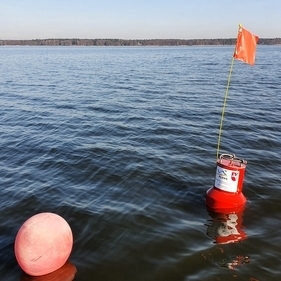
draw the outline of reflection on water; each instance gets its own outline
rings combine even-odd
[[[236,209],[216,212],[209,210],[209,215],[213,218],[206,223],[207,229],[207,235],[213,239],[217,244],[224,244],[238,242],[242,241],[246,238],[246,234],[244,231],[243,220],[244,206],[240,207],[242,208]]]
[[[20,281],[70,281],[74,280],[75,275],[77,271],[76,267],[72,264],[70,262],[66,262],[64,266],[63,266],[59,269],[49,274],[41,276],[31,276],[24,273],[21,278]]]
[[[223,261],[222,263],[218,264],[222,267],[229,268],[227,269],[233,270],[238,266],[245,264],[250,263],[250,257],[248,256],[244,256],[240,255],[242,256],[236,256],[231,259],[231,261]],[[252,280],[254,280],[253,278]]]

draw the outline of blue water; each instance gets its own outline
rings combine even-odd
[[[26,219],[40,212],[53,212],[65,218],[73,232],[74,242],[69,261],[76,269],[75,280],[123,280],[173,281],[196,280],[279,280],[281,273],[280,223],[281,219],[281,153],[280,109],[281,105],[281,46],[258,46],[255,67],[234,60],[222,134],[220,152],[233,153],[248,161],[243,191],[247,199],[246,208],[239,213],[213,215],[206,208],[205,193],[213,185],[216,167],[216,151],[221,113],[234,46],[209,47],[0,47],[0,165],[1,196],[0,201],[0,266],[1,280],[35,280],[24,275],[15,258],[13,247],[17,232]],[[219,232],[235,230],[243,239],[236,243],[220,243],[216,238]]]

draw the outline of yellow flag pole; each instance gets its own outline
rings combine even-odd
[[[234,58],[233,56],[232,60],[227,84],[226,89],[224,100],[222,111],[220,124],[218,137],[217,152],[216,159],[218,159],[220,147],[220,143],[221,139],[222,128],[224,116],[226,105],[229,89],[229,88],[231,77],[234,62]]]
[[[231,77],[234,61],[234,57],[233,55],[232,60],[229,73],[227,84],[225,94],[224,101],[222,109],[221,119],[220,124],[218,136],[218,141],[217,148],[216,161],[218,158],[220,149],[220,145],[222,129],[223,122],[225,110],[226,109],[226,105],[229,89],[229,88]],[[243,25],[239,24],[238,31],[239,32],[242,26]]]

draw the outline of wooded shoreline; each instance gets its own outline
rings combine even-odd
[[[235,45],[236,41],[236,38],[221,39],[140,39],[142,40],[133,39],[129,40],[125,39],[79,39],[75,38],[69,39],[62,39],[43,39],[21,40],[0,40],[0,46],[15,46],[13,45],[22,46],[182,46],[205,45]],[[258,42],[259,45],[281,45],[281,38],[260,38]]]

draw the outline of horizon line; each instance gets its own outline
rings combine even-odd
[[[89,38],[69,37],[50,37],[48,38],[43,38],[23,39],[0,39],[0,41],[27,41],[46,40],[118,40],[129,41],[133,41],[140,40],[138,41],[158,40],[178,40],[182,41],[195,40],[232,40],[237,38],[235,37],[230,37],[204,38],[191,38],[187,39],[175,38],[159,38],[139,39],[141,38],[133,39],[129,39],[104,37],[103,39],[102,37],[96,38]],[[281,37],[259,37],[259,41],[261,39],[281,39]]]

